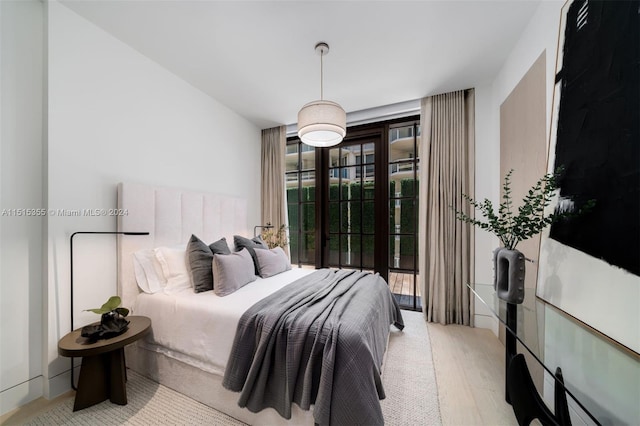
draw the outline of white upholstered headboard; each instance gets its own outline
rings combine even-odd
[[[233,234],[249,236],[247,220],[247,203],[245,199],[222,195],[197,192],[139,184],[121,183],[118,187],[118,207],[123,212],[118,217],[117,227],[119,232],[150,232],[148,236],[136,236],[118,235],[118,293],[122,299],[122,306],[131,308],[139,290],[134,276],[133,255],[135,251],[163,246],[187,245],[190,235],[194,234],[208,244],[225,236],[231,248],[233,244]]]

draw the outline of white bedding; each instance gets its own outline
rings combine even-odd
[[[243,313],[253,304],[299,278],[315,271],[311,269],[304,269],[295,268],[268,278],[260,278],[229,295],[222,297],[216,296],[212,290],[195,294],[191,288],[170,295],[162,293],[151,294],[140,293],[133,307],[133,314],[150,317],[152,321],[152,332],[141,344],[145,347],[212,373],[222,375],[228,359],[238,322]]]

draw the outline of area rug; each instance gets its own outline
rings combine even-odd
[[[134,372],[128,370],[127,393],[128,403],[124,406],[114,404],[107,400],[103,402],[73,413],[73,395],[25,422],[26,425],[76,425],[80,426],[109,425],[127,425],[138,426],[161,425],[215,425],[226,426],[245,425],[237,420]]]
[[[66,398],[32,417],[24,424],[31,425],[77,425],[81,426],[96,425],[213,425],[226,426],[245,425],[239,421],[129,370],[127,386],[128,405],[123,406],[115,405],[107,401],[74,413],[72,409],[73,405],[73,397]],[[441,423],[436,382],[430,343],[426,324],[421,313],[402,311],[406,326],[402,333],[392,328],[388,350],[383,368],[383,382],[387,398],[381,402],[386,425],[440,425]]]
[[[386,359],[383,368],[383,380],[386,397],[381,403],[386,425],[441,425],[441,419],[436,378],[428,330],[423,314],[419,312],[402,311],[405,327],[401,333],[392,327]]]

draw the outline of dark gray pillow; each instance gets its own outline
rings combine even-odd
[[[291,265],[288,257],[281,247],[277,247],[270,250],[256,250],[255,252],[259,261],[260,269],[260,275],[263,279],[291,269]]]
[[[208,246],[196,236],[192,234],[187,247],[187,257],[193,286],[196,293],[212,290],[214,287],[214,280],[212,270],[212,265],[213,255],[217,253],[224,254],[231,254],[225,238],[215,242]]]
[[[211,250],[213,254],[231,254],[231,252],[227,243],[226,238],[225,239],[224,237],[219,240],[215,242],[210,244],[209,247]]]
[[[190,269],[191,277],[195,293],[207,291],[213,289],[213,276],[211,267],[211,263],[213,258],[213,254],[210,248],[196,236],[192,234],[187,246],[187,258]]]
[[[254,265],[254,274],[259,276],[259,262],[257,258],[255,253],[255,249],[268,249],[267,244],[262,240],[260,236],[255,237],[252,239],[250,239],[236,235],[234,235],[234,240],[235,250],[239,251],[246,247],[253,261]]]
[[[215,284],[214,293],[219,296],[225,296],[234,292],[245,285],[256,280],[256,276],[253,272],[251,266],[253,262],[248,250],[245,248],[238,252],[227,255],[223,255],[217,254],[213,256],[212,267]]]

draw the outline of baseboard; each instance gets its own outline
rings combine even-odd
[[[71,390],[71,386],[70,382],[71,378],[71,370],[69,369],[58,375],[48,379],[45,383],[44,392],[43,396],[47,399],[51,400]],[[78,364],[74,369],[74,376],[76,383],[79,376],[80,371],[80,367]]]
[[[498,319],[494,316],[488,316],[475,314],[474,319],[474,326],[477,328],[483,328],[491,330],[497,337],[498,335]]]
[[[32,401],[43,396],[44,382],[43,376],[40,375],[25,382],[0,392],[0,415],[3,415]]]

